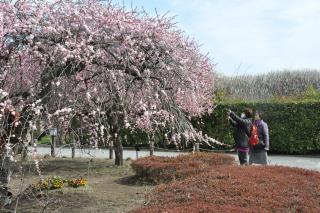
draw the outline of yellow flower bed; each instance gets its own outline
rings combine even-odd
[[[86,186],[87,184],[87,179],[81,178],[77,179],[70,180],[68,183],[69,183],[69,186],[76,188],[82,186]]]
[[[82,186],[86,186],[88,182],[87,179],[82,178],[67,180],[63,180],[61,177],[57,176],[53,176],[55,177],[51,177],[45,178],[45,179],[38,182],[37,184],[31,186],[37,190],[48,190],[61,189],[64,187],[65,183],[68,183],[69,186],[76,188]]]

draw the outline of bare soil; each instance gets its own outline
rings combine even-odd
[[[0,212],[13,212],[17,203],[17,212],[53,212],[78,213],[121,212],[125,212],[143,205],[145,201],[145,195],[153,189],[153,186],[140,182],[135,179],[133,171],[130,166],[131,161],[126,161],[124,166],[120,167],[114,166],[114,161],[99,159],[76,159],[58,158],[54,159],[41,159],[40,164],[41,174],[45,177],[60,176],[64,179],[81,178],[79,177],[88,178],[88,187],[73,188],[66,186],[62,189],[46,191],[42,193],[29,193],[27,189],[30,184],[35,184],[41,179],[34,165],[34,161],[30,160],[22,165],[23,172],[17,166],[17,170],[9,186],[10,190],[14,195],[12,204],[6,207],[6,209],[0,209]],[[21,178],[21,174],[23,174],[24,178]],[[24,193],[19,193],[20,190]]]

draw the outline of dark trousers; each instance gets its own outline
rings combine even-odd
[[[248,165],[248,152],[246,152],[238,151],[238,156],[240,163],[240,165]]]

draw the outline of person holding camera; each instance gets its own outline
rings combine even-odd
[[[227,111],[229,123],[234,127],[234,134],[233,134],[235,142],[235,146],[238,154],[239,162],[240,160],[240,165],[248,165],[248,161],[249,145],[248,143],[249,139],[248,135],[250,135],[250,131],[252,124],[252,115],[253,113],[251,109],[247,108],[242,113],[240,117],[230,110]]]

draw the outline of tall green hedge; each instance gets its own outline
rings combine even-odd
[[[320,101],[304,101],[292,102],[289,101],[285,102],[250,102],[243,103],[239,102],[235,103],[218,103],[214,113],[209,116],[204,116],[201,121],[195,122],[195,126],[197,127],[210,136],[220,141],[230,144],[234,143],[232,135],[233,132],[227,120],[227,109],[230,109],[240,114],[243,109],[247,107],[263,111],[264,115],[264,121],[266,121],[269,127],[270,135],[270,151],[274,153],[297,154],[320,153]]]

